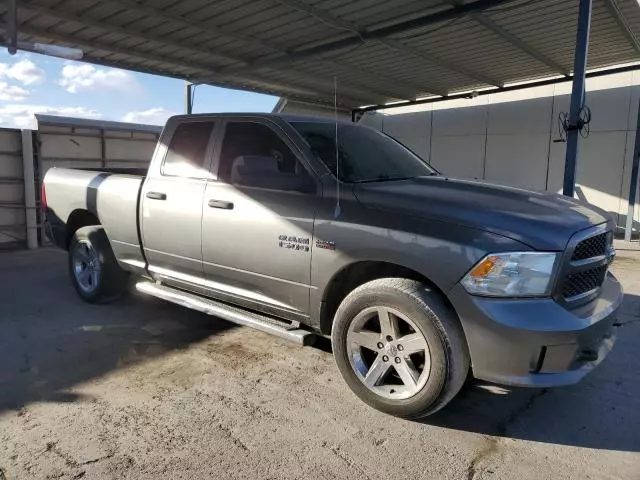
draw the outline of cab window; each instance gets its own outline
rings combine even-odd
[[[207,155],[207,150],[214,126],[214,122],[208,121],[190,122],[179,124],[175,130],[169,142],[167,151],[161,171],[162,175],[199,178],[208,177],[208,172],[206,171]]]
[[[309,174],[299,161],[296,156],[286,144],[272,129],[265,125],[253,122],[229,122],[226,127],[224,139],[220,156],[220,162],[218,178],[223,181],[240,186],[287,191],[303,191],[311,187],[312,181]]]

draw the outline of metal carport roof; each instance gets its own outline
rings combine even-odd
[[[494,87],[571,74],[576,33],[578,1],[570,0],[219,0],[18,0],[18,39],[25,41],[40,41],[81,48],[88,62],[189,80],[194,82],[257,91],[314,103],[333,104],[333,80],[338,78],[338,102],[344,109]],[[593,10],[588,68],[599,68],[640,60],[640,8],[636,0],[595,0]],[[8,30],[7,10],[10,0],[2,0],[0,29]]]

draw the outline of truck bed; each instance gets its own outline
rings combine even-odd
[[[47,173],[43,181],[47,204],[46,212],[48,221],[51,227],[49,234],[56,245],[67,249],[70,238],[67,225],[74,222],[81,215],[93,215],[105,229],[116,257],[120,261],[142,262],[143,258],[140,245],[138,218],[140,190],[147,170],[137,168],[83,169],[52,168]]]

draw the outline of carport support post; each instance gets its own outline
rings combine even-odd
[[[574,197],[576,164],[579,134],[579,129],[578,125],[580,113],[584,103],[585,95],[585,79],[586,73],[592,9],[592,0],[580,0],[579,7],[578,24],[574,57],[573,80],[569,121],[569,127],[567,133],[567,140],[564,175],[563,195]]]
[[[193,109],[192,101],[193,95],[192,97],[193,88],[193,84],[189,82],[185,82],[185,110],[186,114],[191,114]]]
[[[23,174],[25,207],[26,231],[27,245],[28,249],[36,249],[38,246],[36,203],[33,148],[33,132],[29,128],[21,131],[23,166]]]
[[[8,29],[7,27],[9,37],[8,42],[8,53],[11,55],[15,55],[17,52],[17,32],[18,28],[17,15],[17,0],[9,0],[8,5],[8,10],[7,14],[8,20]]]
[[[632,167],[629,196],[628,201],[628,207],[625,230],[624,240],[628,242],[631,241],[635,205],[637,194],[638,179],[640,159],[640,101],[638,105],[637,122]]]

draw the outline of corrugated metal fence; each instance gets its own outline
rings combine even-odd
[[[21,131],[16,129],[0,129],[0,249],[10,249],[23,245],[26,240],[25,194],[22,155]]]
[[[49,168],[54,166],[70,168],[116,168],[121,167],[144,168],[148,165],[154,151],[161,128],[156,126],[64,118],[38,115],[38,149],[39,167],[43,177]]]
[[[147,168],[162,128],[156,126],[37,115],[38,129],[32,132],[15,129],[0,129],[0,249],[26,248],[28,229],[39,230],[38,239],[40,244],[46,243],[46,236],[42,228],[43,216],[40,210],[40,184],[48,169],[55,166],[73,168]],[[23,142],[32,142],[24,152],[32,165],[25,165],[23,161]],[[35,187],[30,189],[25,176],[25,170]],[[35,209],[38,215],[29,214],[28,209]]]

